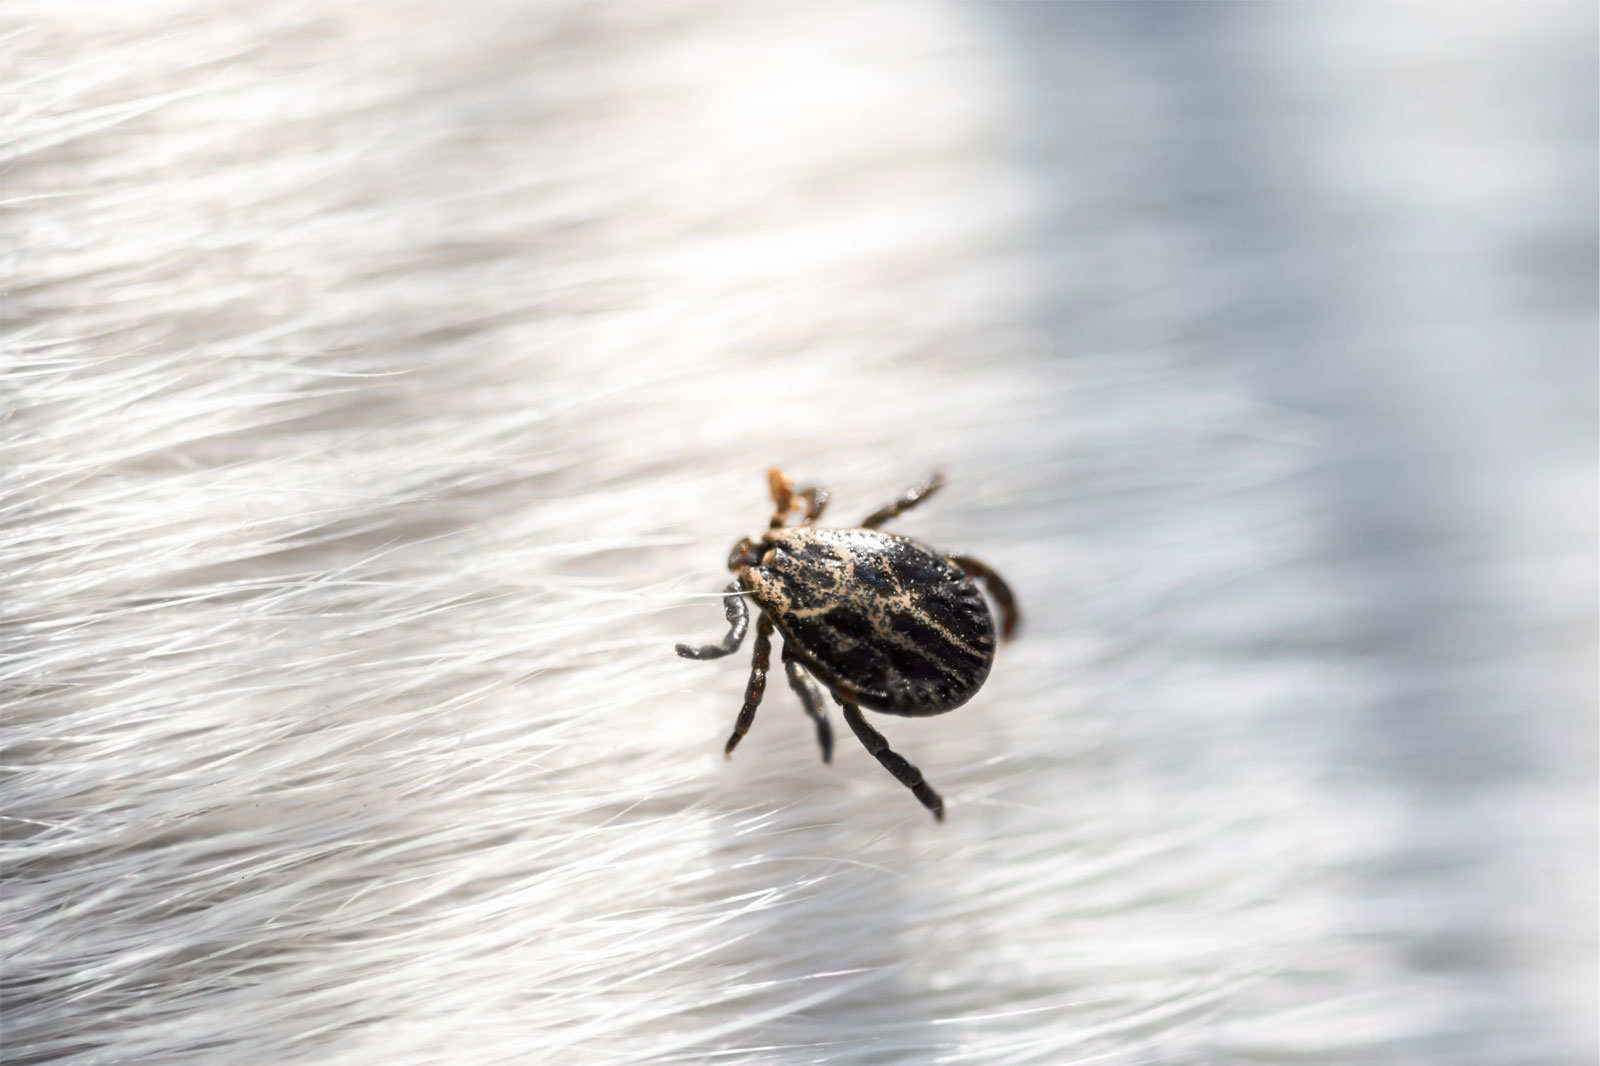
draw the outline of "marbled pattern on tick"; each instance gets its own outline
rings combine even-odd
[[[939,714],[964,704],[983,685],[993,660],[997,630],[984,596],[965,572],[926,546],[905,537],[869,529],[827,529],[796,527],[771,530],[760,565],[742,567],[738,582],[773,622],[804,665],[839,694],[868,708],[908,717]]]

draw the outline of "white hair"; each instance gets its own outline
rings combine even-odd
[[[1595,9],[1592,3],[1389,9],[1039,5],[447,2],[292,4],[17,0],[6,12],[5,347],[0,353],[0,671],[5,753],[4,1061],[162,1066],[713,1063],[1578,1063],[1594,1055]],[[721,760],[749,661],[685,662],[672,645],[720,638],[728,546],[765,524],[767,467],[831,489],[830,522],[851,524],[938,465],[949,486],[893,528],[990,562],[1016,587],[1027,621],[976,700],[949,716],[875,720],[947,799],[942,827],[845,732],[829,767],[780,672],[735,759]]]

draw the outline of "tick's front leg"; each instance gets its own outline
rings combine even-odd
[[[680,643],[675,646],[677,654],[686,658],[699,660],[719,658],[730,654],[738,649],[746,633],[749,621],[748,607],[736,580],[724,589],[724,602],[725,616],[731,627],[721,643],[696,646]]]
[[[725,757],[731,757],[732,752],[749,730],[764,693],[770,660],[771,637],[773,626],[766,614],[761,613],[757,623],[751,672],[742,706],[732,734],[725,746]]]

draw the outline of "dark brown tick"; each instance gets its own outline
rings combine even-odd
[[[996,647],[996,627],[987,602],[971,579],[983,578],[1000,611],[999,640],[1010,638],[1020,620],[1014,596],[1005,581],[986,564],[965,555],[943,555],[910,538],[878,531],[879,526],[924,500],[944,484],[939,474],[868,516],[858,528],[815,528],[829,500],[826,491],[812,486],[797,491],[778,469],[767,476],[775,509],[764,535],[739,540],[727,561],[736,578],[724,591],[724,609],[730,628],[722,642],[698,647],[678,643],[677,654],[690,659],[720,658],[738,650],[750,625],[746,595],[759,608],[752,670],[734,730],[724,749],[729,757],[750,728],[765,689],[774,627],[783,636],[783,669],[815,727],[824,762],[831,762],[833,737],[821,697],[811,679],[820,681],[843,710],[844,719],[867,750],[942,822],[944,802],[915,766],[889,748],[887,740],[863,718],[860,708],[913,717],[941,714],[963,705],[979,690],[991,670]],[[803,515],[797,528],[784,523],[803,504]]]

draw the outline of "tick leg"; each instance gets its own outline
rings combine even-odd
[[[948,561],[970,575],[984,580],[988,588],[1000,607],[1001,639],[1010,639],[1021,619],[1014,594],[1005,580],[984,562],[969,556],[953,555],[948,557]]]
[[[795,493],[795,498],[805,500],[807,505],[801,525],[812,525],[823,513],[829,500],[829,493],[824,489],[813,486],[809,486]]]
[[[861,524],[861,528],[876,529],[887,521],[918,504],[943,486],[944,480],[942,472],[935,471],[927,483],[909,490],[892,502],[869,515]]]
[[[676,645],[677,654],[686,658],[699,660],[719,658],[730,654],[738,649],[746,633],[749,622],[748,607],[740,591],[738,582],[734,581],[724,589],[724,603],[725,615],[730,626],[729,631],[720,643],[703,645],[698,647],[682,643]]]
[[[788,515],[794,508],[794,495],[792,483],[781,470],[774,468],[767,472],[769,492],[773,501],[775,509],[768,526],[775,529],[784,525]]]
[[[845,720],[857,737],[882,766],[912,791],[918,800],[933,813],[936,820],[942,822],[944,818],[943,801],[939,794],[926,783],[920,770],[889,748],[887,740],[866,721],[857,706],[836,696],[843,710]]]
[[[802,666],[791,652],[786,641],[783,651],[783,661],[789,683],[800,699],[806,714],[814,721],[819,745],[824,763],[830,763],[833,747],[833,736],[820,693],[807,676]]]
[[[757,622],[751,673],[747,686],[743,703],[732,734],[725,745],[725,757],[731,757],[732,752],[749,730],[765,689],[767,673],[770,663],[772,623],[763,612]]]

